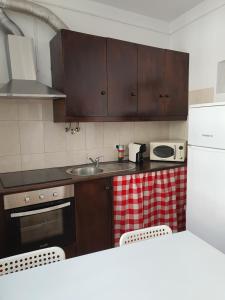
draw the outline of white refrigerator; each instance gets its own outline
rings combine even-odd
[[[187,229],[218,249],[225,253],[225,103],[219,103],[196,105],[191,106],[189,112],[188,155],[188,172],[187,195],[187,208],[186,213]]]

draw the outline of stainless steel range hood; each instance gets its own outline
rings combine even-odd
[[[43,84],[37,80],[33,42],[32,38],[24,37],[25,36],[7,35],[8,43],[8,54],[9,68],[11,80],[0,88],[0,98],[8,98],[49,99],[65,98],[66,95],[48,86]]]

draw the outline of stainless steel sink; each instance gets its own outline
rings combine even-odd
[[[100,168],[97,168],[93,166],[89,166],[76,168],[77,167],[72,167],[66,170],[66,173],[76,176],[89,176],[96,175],[104,173],[109,173],[127,171],[132,170],[136,168],[136,165],[133,163],[128,162],[122,163],[118,163],[114,162],[116,163],[102,163],[100,164]]]
[[[66,170],[67,173],[72,175],[79,176],[90,176],[99,174],[103,172],[103,170],[99,168],[93,167],[83,167],[79,168],[70,168]]]

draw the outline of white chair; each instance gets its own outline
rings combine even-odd
[[[59,247],[49,247],[51,248],[47,248],[30,252],[24,253],[17,255],[1,259],[0,260],[0,276],[32,268],[60,261],[65,259],[65,255],[64,250]]]
[[[120,238],[120,246],[126,245],[145,240],[158,237],[167,235],[172,234],[172,231],[170,227],[166,225],[159,225],[161,226],[157,226],[145,228],[138,230],[127,232],[123,234]]]

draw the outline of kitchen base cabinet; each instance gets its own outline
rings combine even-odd
[[[75,256],[76,256],[76,245],[77,244],[73,243],[72,244],[62,247],[65,253],[66,257],[66,259],[71,258]]]
[[[114,240],[115,246],[118,246],[121,235],[126,232],[149,227],[161,225],[167,225],[175,232],[185,230],[185,216],[187,168],[185,167],[178,167],[178,168],[163,170],[154,172],[150,172],[114,177],[113,184],[114,198],[113,202],[114,218]]]
[[[6,243],[5,241],[5,237],[7,233],[5,232],[4,217],[4,209],[3,198],[0,194],[0,258],[3,257],[4,257],[6,251],[5,247]]]
[[[112,247],[113,243],[112,232],[112,196],[111,179],[107,178],[108,179],[101,179],[82,182],[75,184],[75,197],[76,229],[76,235],[77,255],[81,255],[89,253],[107,249]]]

